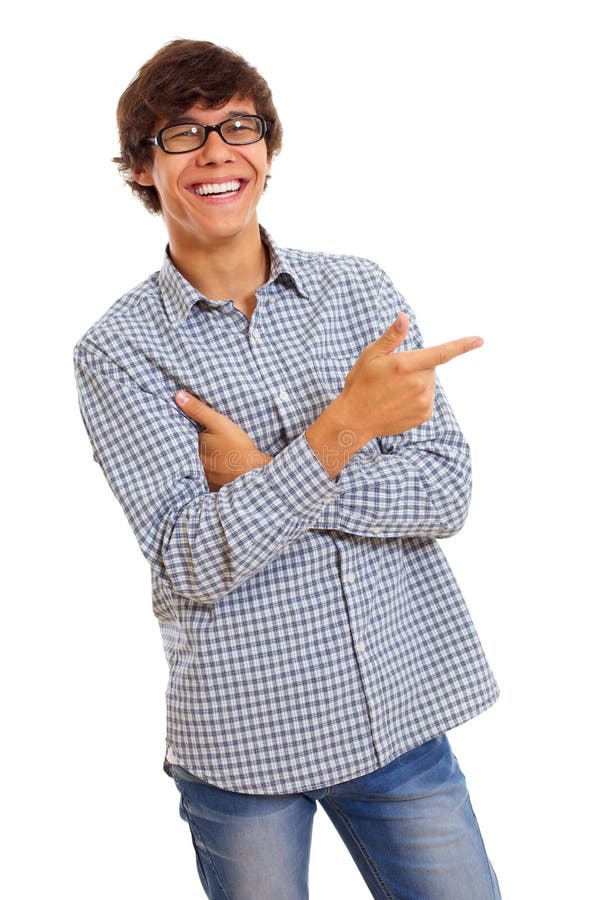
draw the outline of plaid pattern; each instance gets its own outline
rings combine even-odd
[[[404,348],[422,346],[413,315],[384,273],[369,260],[277,248],[263,231],[271,250],[271,278],[257,293],[259,302],[250,322],[230,301],[212,303],[185,281],[166,256],[162,269],[118,301],[83,337],[74,351],[82,414],[95,454],[151,565],[154,610],[160,624],[170,671],[167,699],[167,758],[220,788],[249,793],[283,793],[314,789],[347,780],[378,768],[409,749],[479,713],[494,702],[498,692],[456,582],[435,539],[455,533],[466,516],[470,490],[469,451],[440,387],[432,420],[406,433],[369,442],[334,480],[329,479],[304,438],[305,429],[340,391],[347,371],[365,345],[377,337],[403,308],[413,323]],[[197,428],[174,404],[173,395],[181,387],[200,397],[244,427],[260,449],[276,457],[268,466],[242,475],[215,493],[209,493],[197,450]]]

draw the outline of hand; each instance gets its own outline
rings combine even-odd
[[[216,491],[242,474],[255,468],[265,465],[273,458],[261,452],[247,433],[226,416],[217,412],[211,407],[184,391],[179,391],[175,396],[175,402],[192,420],[204,426],[205,430],[199,434],[199,456],[205,472],[210,491]]]
[[[407,315],[402,312],[386,331],[364,349],[347,375],[343,389],[338,396],[306,432],[308,442],[330,476],[335,477],[359,449],[375,437],[403,433],[427,421],[432,415],[435,396],[435,368],[462,354],[482,346],[483,340],[479,337],[468,337],[427,348],[399,353],[392,352],[405,341],[410,323]]]
[[[348,421],[357,424],[357,431],[366,433],[369,440],[375,437],[402,433],[427,421],[432,415],[435,396],[435,367],[484,344],[480,337],[466,337],[435,346],[401,353],[392,352],[405,341],[410,325],[408,316],[402,312],[394,322],[380,337],[365,348],[346,377],[344,388],[338,398],[340,407]]]

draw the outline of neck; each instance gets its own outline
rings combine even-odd
[[[176,240],[169,240],[169,254],[174,264],[188,282],[209,299],[216,301],[233,300],[235,305],[249,316],[252,312],[256,303],[255,291],[268,280],[270,269],[270,260],[267,248],[262,244],[258,225],[253,232],[203,245],[195,243],[192,247]]]

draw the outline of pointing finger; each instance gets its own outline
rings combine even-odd
[[[456,357],[483,346],[483,338],[476,336],[457,339],[452,341],[403,354],[404,363],[409,365],[410,369],[417,371],[431,369],[447,363]]]

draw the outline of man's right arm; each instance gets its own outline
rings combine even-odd
[[[97,347],[83,343],[76,348],[75,363],[81,411],[96,458],[129,520],[144,555],[158,573],[170,583],[172,590],[201,605],[212,605],[283,553],[287,547],[311,528],[328,505],[342,490],[328,477],[302,433],[268,464],[244,473],[215,492],[210,491],[198,452],[198,433],[196,427],[186,419],[169,396],[160,396],[139,385],[131,374]]]

